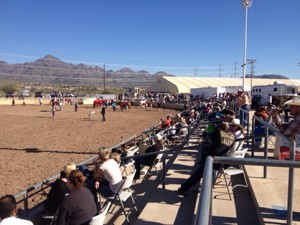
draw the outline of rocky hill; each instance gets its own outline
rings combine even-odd
[[[263,75],[255,75],[252,77],[253,79],[258,78],[273,79],[290,79],[282,75],[270,74],[265,74]],[[251,75],[247,75],[244,77],[248,78],[251,78]]]
[[[173,76],[164,72],[159,72],[152,74],[144,70],[139,71],[135,71],[129,68],[123,68],[116,71],[110,70],[104,71],[103,68],[96,66],[90,66],[83,64],[77,64],[67,63],[51,55],[48,55],[43,58],[37,60],[33,62],[28,62],[21,64],[9,64],[3,61],[0,61],[0,80],[34,83],[60,85],[76,85],[80,86],[84,85],[99,86],[103,86],[104,80],[104,74],[105,76],[105,83],[107,87],[130,87],[135,86],[146,87],[160,76]]]

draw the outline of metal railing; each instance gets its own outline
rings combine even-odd
[[[196,214],[196,218],[193,225],[209,225],[212,217],[211,212],[212,190],[212,173],[213,163],[226,164],[252,165],[265,167],[269,166],[278,167],[285,167],[289,168],[288,192],[287,213],[287,224],[291,225],[293,221],[293,202],[294,180],[294,168],[300,168],[300,163],[293,160],[287,161],[282,161],[271,159],[246,158],[240,159],[242,158],[223,157],[214,157],[214,159],[211,157],[207,157],[203,176],[202,187]],[[294,146],[291,150],[291,152],[295,151],[295,147],[296,143],[293,140],[293,146]]]
[[[22,217],[28,218],[28,214],[30,209],[29,204],[29,199],[34,196],[43,192],[50,187],[46,185],[44,185],[44,181],[32,186],[14,195],[17,200],[17,206],[22,208]],[[143,140],[143,136],[142,134],[138,136],[134,135],[124,140],[121,137],[121,142],[109,148],[120,148],[124,144],[128,144],[137,145],[138,142]],[[174,153],[174,150],[163,150],[165,151],[154,153],[150,153],[133,156],[127,157],[122,158],[122,160],[133,159],[137,158],[146,157],[153,155],[162,154]],[[192,129],[196,126],[199,121],[198,117],[193,123],[186,127],[188,131],[186,138],[182,144],[187,144],[188,146],[190,136]],[[79,163],[77,166],[86,165],[90,165],[97,156],[97,155],[89,158]],[[154,134],[160,130],[160,124],[156,124],[158,125],[153,126],[148,129],[149,133],[146,134],[149,135]],[[162,185],[165,189],[165,180],[166,166],[165,157],[162,158],[163,169],[162,173],[163,173]],[[60,173],[53,176],[44,180],[51,182],[53,182],[60,177]],[[32,208],[36,205],[33,206]]]

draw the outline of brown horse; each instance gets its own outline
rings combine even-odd
[[[131,105],[130,102],[129,102],[125,101],[127,102],[121,102],[120,104],[120,108],[123,112],[123,109],[131,109]]]

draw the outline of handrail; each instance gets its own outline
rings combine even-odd
[[[201,188],[201,192],[198,204],[198,209],[196,215],[195,222],[194,220],[194,225],[206,225],[211,224],[211,215],[212,187],[212,181],[213,175],[212,177],[213,165],[213,158],[209,156],[206,160],[204,169],[202,186]]]
[[[288,198],[287,209],[287,224],[291,225],[293,221],[293,198],[292,200],[293,192],[293,186],[294,168],[300,168],[300,163],[292,160],[286,161],[282,161],[270,159],[248,158],[236,158],[220,156],[216,156],[213,158],[210,156],[208,156],[205,162],[205,168],[203,178],[201,191],[196,214],[196,218],[193,224],[196,225],[209,225],[211,220],[207,219],[211,217],[211,210],[210,212],[212,198],[211,195],[212,173],[213,163],[224,164],[234,164],[245,165],[264,166],[281,167],[285,167],[289,168]],[[209,191],[206,189],[210,187]],[[210,216],[204,216],[208,214]],[[295,146],[295,140],[294,143]]]
[[[217,156],[212,159],[212,157],[207,157],[205,165],[205,170],[209,171],[212,169],[213,163],[235,164],[250,165],[260,165],[264,166],[264,178],[268,177],[267,176],[267,166],[284,167],[289,167],[288,191],[287,212],[287,224],[291,225],[293,221],[293,202],[294,180],[294,168],[300,168],[300,163],[295,161],[295,152],[296,144],[294,140],[284,135],[275,127],[260,118],[253,116],[252,129],[255,125],[255,121],[259,122],[265,126],[265,142],[264,151],[265,159],[249,158],[239,158],[223,157]],[[268,159],[267,153],[268,151],[268,146],[269,130],[271,130],[275,133],[280,137],[286,140],[290,143],[290,161],[283,161]],[[194,225],[208,225],[211,221],[208,220],[206,215],[211,215],[210,209],[211,209],[211,193],[207,194],[207,189],[205,192],[201,190],[200,200],[205,198],[206,202],[199,201],[198,208],[196,215],[196,220],[194,221]],[[212,175],[204,173],[202,187],[208,187],[212,182]],[[238,112],[242,111],[241,119],[241,123],[243,123],[244,117],[244,113],[250,113],[247,111],[240,108],[239,107]],[[247,137],[249,140],[249,115],[248,118]],[[252,156],[254,156],[254,149],[252,144]],[[210,199],[208,199],[205,195],[209,195]],[[252,135],[252,141],[254,140],[254,136]],[[210,204],[209,207],[205,204]],[[200,218],[203,217],[203,219]]]

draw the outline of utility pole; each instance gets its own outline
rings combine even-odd
[[[194,77],[197,77],[197,67],[195,67],[194,72]]]
[[[236,61],[234,64],[234,78],[236,78],[237,74],[237,67],[238,63]]]
[[[105,84],[106,80],[106,75],[105,62],[104,64],[104,92],[106,89],[106,82]]]
[[[256,63],[256,59],[249,59],[248,58],[247,63],[251,65],[251,97],[252,95],[252,81],[254,74],[254,67],[255,69],[254,64]]]
[[[222,73],[223,68],[222,70],[222,64],[219,64],[219,76],[221,79]]]

